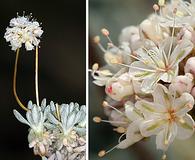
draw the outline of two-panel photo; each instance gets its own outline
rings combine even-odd
[[[195,0],[81,0],[77,1],[63,0],[50,1],[42,0],[1,0],[0,5],[0,17],[1,21],[0,30],[1,53],[0,58],[0,118],[1,124],[0,137],[0,160],[195,160],[195,45]]]

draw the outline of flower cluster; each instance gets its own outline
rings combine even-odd
[[[108,45],[105,49],[100,41],[100,36],[95,36],[94,41],[104,53],[104,58],[107,64],[105,67],[100,68],[96,62],[93,66],[91,72],[94,79],[94,83],[99,86],[105,86],[106,99],[103,103],[105,113],[110,120],[103,120],[99,117],[94,117],[95,123],[104,122],[110,122],[115,128],[114,130],[122,134],[119,140],[119,144],[113,148],[126,148],[139,141],[145,137],[156,136],[156,147],[165,153],[175,138],[184,139],[191,137],[194,132],[194,121],[188,113],[194,107],[195,89],[195,84],[194,80],[195,74],[195,29],[194,31],[195,23],[194,15],[195,13],[195,2],[192,0],[190,2],[182,0],[171,0],[169,3],[164,0],[160,0],[153,6],[154,12],[138,26],[129,26],[123,29],[119,37],[119,46],[116,46],[111,40],[109,31],[106,28],[101,30],[102,34],[108,39]],[[103,150],[99,152],[100,158],[112,150],[107,151]],[[164,154],[162,159],[166,159],[166,154]]]
[[[40,107],[30,101],[29,101],[28,106],[28,110],[26,114],[27,121],[18,111],[14,110],[14,114],[17,119],[22,123],[27,124],[30,128],[28,138],[29,143],[29,147],[34,149],[34,154],[41,156],[43,160],[85,160],[86,152],[85,154],[86,148],[86,106],[80,106],[76,103],[64,104],[61,105],[55,104],[52,100],[49,105],[46,105],[46,99],[43,99]]]
[[[43,32],[43,31],[41,28],[39,23],[31,18],[31,16],[19,16],[16,18],[14,18],[10,20],[10,27],[7,27],[4,37],[8,43],[9,41],[12,48],[14,51],[22,47],[22,44],[26,44],[25,45],[26,50],[33,50],[35,45],[36,47],[38,46],[40,42],[39,38],[40,38]]]

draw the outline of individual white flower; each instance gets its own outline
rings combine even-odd
[[[136,79],[139,80],[143,80],[141,87],[144,92],[151,92],[159,80],[170,83],[175,76],[177,76],[178,72],[178,68],[179,62],[181,62],[191,51],[193,47],[193,44],[188,40],[183,40],[177,44],[175,44],[175,40],[171,38],[167,38],[167,39],[160,43],[158,46],[153,42],[149,40],[146,40],[144,46],[136,51],[136,53],[138,61],[133,62],[129,67],[129,74],[133,76],[135,80]]]
[[[189,1],[179,0],[172,0],[171,2],[167,4],[163,7],[160,9],[162,9],[160,13],[160,24],[165,27],[174,27],[172,26],[179,28],[179,27],[190,26],[194,27],[195,25],[195,19],[193,15],[194,15],[195,11],[195,5],[192,3],[187,2]]]
[[[91,72],[92,77],[94,78],[93,83],[99,86],[105,86],[107,81],[114,75],[109,71],[111,70],[105,69],[99,69],[99,65],[96,63],[92,66],[92,70],[90,70]]]
[[[138,101],[135,105],[143,114],[145,119],[140,125],[140,130],[142,135],[146,137],[148,137],[152,135],[156,135],[156,141],[157,149],[162,149],[160,150],[166,151],[175,138],[182,139],[186,139],[190,137],[191,137],[194,132],[194,121],[191,116],[186,112],[188,112],[193,108],[194,102],[194,98],[188,93],[183,93],[180,97],[176,98],[169,91],[166,87],[160,84],[158,84],[155,89],[153,93],[154,102],[149,102],[144,100]]]
[[[117,144],[117,148],[124,149],[130,146],[144,138],[141,134],[140,131],[139,127],[142,122],[143,122],[144,118],[140,111],[136,109],[132,102],[128,101],[125,105],[125,113],[124,113],[129,122],[126,133],[125,132],[126,138],[124,140],[120,141],[118,145]]]
[[[180,75],[174,78],[169,86],[169,91],[170,89],[173,93],[175,92],[180,95],[185,92],[190,93],[192,89],[192,88],[194,85],[194,78],[192,74],[188,73],[184,74],[186,75]]]
[[[40,42],[39,38],[40,38],[43,32],[43,31],[40,26],[40,24],[36,21],[27,16],[19,16],[16,18],[14,18],[10,20],[10,25],[11,26],[7,27],[4,37],[8,43],[9,41],[12,48],[14,51],[22,47],[22,43],[23,45],[24,43],[26,50],[30,50],[34,49],[34,46],[38,46]]]

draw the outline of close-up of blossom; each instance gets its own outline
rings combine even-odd
[[[111,12],[114,16],[108,16],[109,22],[97,11],[101,10],[105,14],[107,10],[106,3],[102,3],[102,8],[95,8],[95,0],[91,0],[92,4],[90,29],[94,38],[92,43],[98,46],[97,52],[96,47],[92,48],[90,54],[94,56],[90,61],[92,67],[89,67],[93,84],[103,88],[104,93],[102,93],[92,85],[91,93],[96,96],[90,99],[92,107],[91,112],[94,123],[105,123],[110,124],[113,129],[114,133],[109,132],[106,126],[102,131],[100,125],[97,126],[96,132],[102,133],[105,129],[105,137],[108,133],[114,136],[119,134],[118,143],[110,147],[109,140],[104,145],[111,149],[105,150],[100,147],[98,155],[94,154],[95,149],[91,145],[91,152],[90,156],[95,160],[97,156],[107,159],[117,159],[116,156],[129,157],[136,160],[145,159],[144,154],[148,154],[151,160],[155,159],[160,159],[164,160],[171,159],[194,159],[193,151],[189,148],[190,155],[180,152],[176,144],[181,140],[180,144],[193,148],[193,144],[188,146],[188,140],[194,143],[193,137],[195,128],[194,115],[194,109],[195,85],[194,81],[195,73],[195,59],[194,61],[195,37],[194,22],[195,4],[193,0],[189,1],[183,0],[159,0],[149,7],[153,9],[153,13],[147,13],[148,17],[143,16],[135,24],[131,22],[138,19],[127,13],[131,9],[136,8],[136,10],[130,12],[137,17],[144,7],[147,8],[146,2],[137,2],[138,7],[126,7],[128,4],[134,6],[136,1],[125,1],[121,6],[127,8],[127,11],[117,10],[118,8],[114,6],[117,2],[113,2],[113,8],[117,11]],[[102,35],[96,35],[98,31],[94,24],[103,25],[100,31]],[[118,43],[110,37],[116,37],[116,31],[120,29],[121,31],[118,35]],[[113,150],[120,149],[126,149],[130,146],[130,149],[121,153]],[[129,25],[122,20],[130,18]],[[104,60],[103,62],[96,57],[96,54]],[[92,19],[96,17],[99,21],[97,23]],[[99,141],[91,140],[95,142],[100,146]],[[117,21],[120,25],[115,25],[116,23],[111,21]],[[103,54],[98,55],[99,49]],[[152,151],[155,149],[160,151],[160,154],[156,151]],[[103,105],[103,110],[98,106]],[[104,139],[104,134],[99,137]],[[124,24],[123,29],[119,28]],[[98,109],[93,109],[95,105]],[[90,132],[95,133],[92,129]],[[99,102],[96,98],[99,97]]]

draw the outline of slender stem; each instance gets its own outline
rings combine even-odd
[[[36,98],[36,102],[39,107],[39,93],[38,89],[39,91],[38,86],[38,47],[36,47],[35,61],[35,86]]]
[[[19,53],[19,47],[16,52],[16,56],[14,69],[13,82],[13,90],[14,96],[16,100],[20,107],[26,111],[28,111],[28,110],[22,103],[17,95],[16,88],[16,82],[17,72],[17,68]]]

